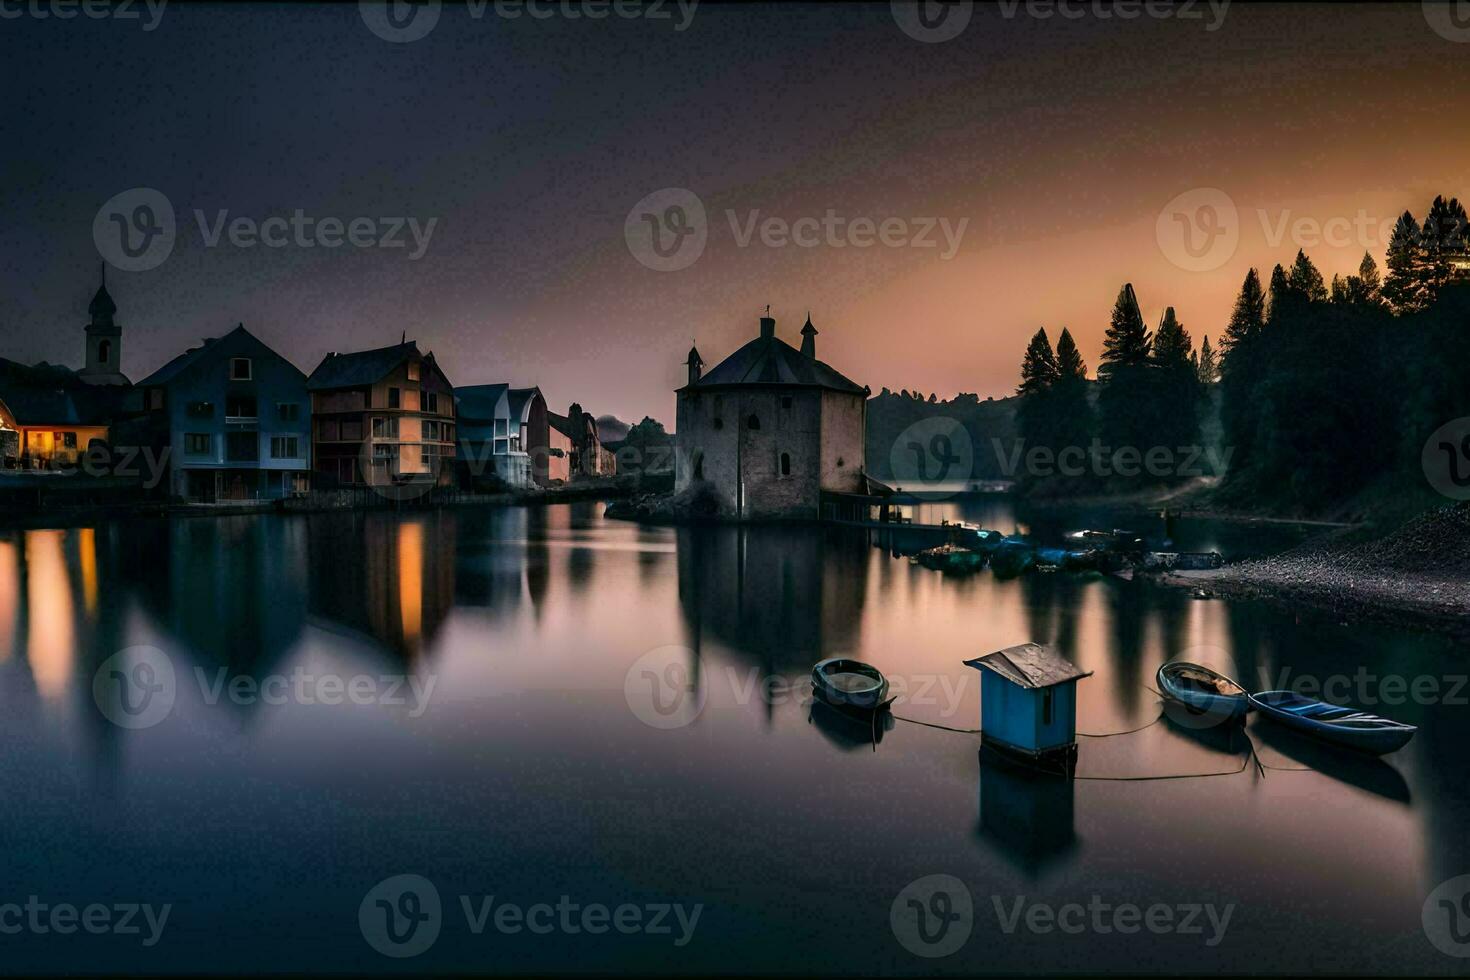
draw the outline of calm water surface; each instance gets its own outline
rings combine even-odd
[[[1197,600],[1144,583],[1058,574],[952,579],[911,564],[862,531],[807,529],[652,529],[603,519],[597,503],[534,509],[142,521],[0,536],[0,835],[6,855],[0,902],[172,904],[160,941],[113,935],[0,934],[6,970],[586,970],[850,972],[1183,971],[1467,972],[1425,939],[1420,910],[1437,883],[1470,871],[1465,754],[1470,730],[1465,651],[1439,638],[1357,627],[1253,604]],[[904,693],[897,714],[955,728],[978,728],[979,677],[960,661],[1026,640],[1052,642],[1093,675],[1079,684],[1079,729],[1096,734],[1141,727],[1159,716],[1153,671],[1172,655],[1212,661],[1254,687],[1336,677],[1422,729],[1407,749],[1382,762],[1347,759],[1250,724],[1264,763],[1318,768],[1158,782],[1046,781],[980,759],[978,738],[902,722],[879,734],[811,709],[803,681],[815,659],[844,653],[878,664]],[[459,896],[503,904],[703,905],[690,940],[672,934],[473,933]],[[1234,907],[1221,941],[1204,934],[1007,932],[996,909],[1020,902]],[[1124,737],[1082,741],[1079,773],[1106,776],[1232,771],[1243,763],[1242,743],[1165,722]],[[439,938],[415,959],[385,959],[364,940],[358,908],[376,883],[399,873],[428,878],[444,903]],[[913,956],[890,929],[890,906],[911,881],[936,873],[961,879],[974,899],[973,931],[958,951],[940,960]],[[98,708],[93,678],[109,683],[115,653],[153,646],[175,674],[167,715],[145,728],[119,728]],[[1237,557],[1287,545],[1289,534],[1181,521],[1175,541]],[[1387,678],[1436,678],[1442,696],[1389,707]],[[969,500],[948,512],[1009,530],[1018,521],[1004,501]],[[1108,515],[1070,515],[1021,523],[1042,535]],[[319,683],[359,684],[355,698]]]

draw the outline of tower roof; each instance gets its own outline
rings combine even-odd
[[[690,364],[702,364],[703,361],[695,346],[691,346],[686,362]]]
[[[806,321],[801,331],[801,335],[816,335],[818,332],[811,322],[810,314],[808,312]]]
[[[777,337],[757,337],[733,353],[687,388],[700,389],[731,385],[786,385],[823,388],[854,394],[866,394],[866,390],[824,363],[801,353]]]

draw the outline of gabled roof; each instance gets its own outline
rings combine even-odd
[[[778,338],[772,336],[756,338],[740,348],[694,383],[680,390],[700,389],[731,385],[785,385],[818,387],[865,396],[866,390],[821,361],[808,357]]]
[[[1089,676],[1092,671],[1083,671],[1050,647],[1034,643],[1024,643],[976,659],[965,661],[966,666],[989,670],[1026,689],[1042,689]]]
[[[248,331],[242,324],[220,338],[206,338],[201,345],[175,357],[139,383],[138,387],[165,386],[219,350],[228,347],[232,352],[250,348],[279,356],[275,351]]]
[[[456,406],[456,415],[462,423],[471,423],[475,421],[489,421],[495,419],[500,398],[508,392],[510,385],[503,383],[460,387],[454,389]]]
[[[405,360],[413,356],[421,356],[415,341],[411,341],[387,347],[343,354],[328,354],[309,377],[307,384],[308,390],[319,390],[370,385],[380,380],[396,368]]]

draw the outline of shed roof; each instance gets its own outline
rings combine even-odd
[[[1040,689],[1091,676],[1092,672],[1082,670],[1049,646],[1029,642],[1001,650],[976,659],[965,661],[966,665],[990,670],[1023,688]]]

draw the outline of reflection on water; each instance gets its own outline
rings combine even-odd
[[[1086,902],[1092,894],[1141,902],[1237,902],[1230,940],[1213,949],[1155,938],[1145,960],[1160,969],[1256,970],[1264,948],[1279,969],[1443,970],[1449,966],[1418,934],[1420,903],[1438,882],[1466,871],[1468,706],[1440,703],[1378,707],[1422,729],[1406,750],[1384,761],[1348,757],[1253,721],[1249,732],[1269,770],[1190,782],[1066,782],[990,760],[973,737],[904,722],[873,728],[801,697],[812,662],[841,653],[877,663],[895,683],[898,715],[962,730],[978,727],[978,677],[960,661],[1028,639],[1052,643],[1094,676],[1079,684],[1079,730],[1096,735],[1139,728],[1158,717],[1153,671],[1174,655],[1211,661],[1254,689],[1280,685],[1281,678],[1463,676],[1463,652],[1436,638],[1367,629],[1093,575],[949,578],[909,563],[860,530],[811,528],[647,528],[604,520],[595,503],[538,508],[140,521],[0,536],[0,710],[8,754],[0,781],[0,838],[11,842],[12,886],[81,897],[160,890],[180,905],[178,934],[151,959],[105,946],[17,946],[15,969],[383,969],[351,918],[364,890],[391,873],[418,872],[452,889],[544,899],[703,901],[702,933],[677,959],[660,946],[590,938],[548,946],[496,937],[497,968],[946,972],[1136,968],[1140,949],[1117,940],[997,933],[989,897]],[[261,679],[297,673],[435,678],[435,699],[421,715],[394,706],[261,705],[203,696],[200,677]],[[1244,759],[1245,738],[1167,721],[1123,737],[1083,740],[1079,773],[1110,776],[1231,770]],[[936,871],[961,877],[975,893],[977,937],[947,961],[915,962],[887,932],[888,903],[907,882]],[[92,672],[112,653],[142,643],[168,652],[180,682],[179,706],[157,727],[127,732],[106,723],[91,701]],[[629,709],[624,678],[643,654],[674,647],[701,705],[684,728],[654,729]],[[1113,525],[1108,514],[1016,518],[1003,501],[954,500],[953,516],[1008,530]],[[1242,529],[1178,521],[1179,546],[1247,554],[1283,543]],[[447,927],[424,968],[483,968],[486,947]],[[281,948],[261,941],[261,928],[312,939]]]

